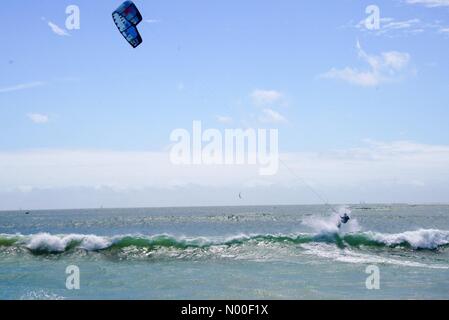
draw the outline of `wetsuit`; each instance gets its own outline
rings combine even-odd
[[[345,215],[339,218],[341,218],[341,223],[346,224],[350,219],[350,218],[347,214],[343,214]]]

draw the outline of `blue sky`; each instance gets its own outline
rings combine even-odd
[[[393,188],[402,188],[397,199],[364,194],[365,201],[447,202],[444,178],[439,186],[435,180],[449,175],[446,147],[449,143],[449,75],[449,4],[448,0],[334,1],[205,1],[135,1],[145,20],[138,26],[145,43],[133,50],[119,34],[110,15],[121,1],[82,1],[18,0],[8,2],[0,12],[3,23],[0,57],[0,155],[1,198],[8,203],[4,208],[57,206],[48,195],[37,204],[29,199],[34,191],[77,188],[110,187],[106,181],[58,181],[48,164],[44,174],[39,167],[32,170],[37,176],[31,180],[20,175],[29,164],[14,164],[17,174],[10,178],[9,157],[26,157],[27,151],[39,158],[39,150],[60,153],[75,150],[122,153],[164,153],[169,145],[169,133],[176,128],[191,128],[193,120],[201,120],[204,126],[215,128],[266,127],[279,129],[281,152],[288,154],[324,154],[329,161],[335,160],[334,154],[363,149],[367,152],[384,152],[387,148],[393,154],[406,154],[412,149],[416,156],[427,156],[429,163],[410,168],[410,173],[427,166],[417,177],[402,174],[400,180],[409,177],[414,186],[385,184]],[[374,177],[360,177],[354,174],[354,184],[343,194],[337,182],[329,182],[325,176],[309,176],[334,202],[357,201],[361,196],[351,197],[362,186],[375,193]],[[279,196],[288,183],[281,179],[270,183],[273,189],[271,202],[315,202],[312,195],[298,199],[294,192],[288,200]],[[366,18],[365,7],[373,3],[380,8],[381,30],[367,30],[361,22]],[[65,30],[66,7],[72,3],[80,7],[80,30]],[[147,185],[117,178],[114,182],[137,188],[161,188],[161,185]],[[186,205],[205,204],[190,194],[187,200],[165,205]],[[247,176],[247,180],[221,184],[216,187],[234,189],[253,178]],[[233,200],[217,197],[211,204],[234,204]],[[265,199],[254,190],[253,203],[264,203]],[[71,166],[56,156],[59,165],[69,171]],[[139,200],[135,205],[159,205],[157,199],[148,203]],[[133,199],[125,200],[114,205],[132,206]],[[111,196],[101,200],[106,206]],[[188,179],[181,184],[196,184]],[[90,206],[80,200],[79,206]],[[59,27],[58,33],[50,25]]]

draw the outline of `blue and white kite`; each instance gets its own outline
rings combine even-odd
[[[142,16],[136,6],[132,1],[126,1],[122,4],[113,12],[112,16],[115,23],[120,32],[132,47],[135,48],[140,45],[143,41],[136,27],[142,20]]]

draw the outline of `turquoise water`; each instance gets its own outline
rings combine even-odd
[[[338,218],[323,206],[291,206],[195,208],[71,210],[61,211],[9,212],[0,212],[0,299],[433,299],[449,299],[449,206],[370,205],[342,207],[351,212],[352,221],[340,230],[336,227]],[[367,290],[365,283],[368,275],[365,271],[369,265],[378,265],[380,273],[380,290]],[[76,265],[80,271],[80,290],[67,290],[66,285],[66,267]]]

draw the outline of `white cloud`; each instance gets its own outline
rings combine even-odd
[[[401,21],[395,21],[393,20],[383,25],[382,24],[382,29],[406,29],[411,28],[419,24],[420,22],[420,20],[415,18],[416,19],[412,19]]]
[[[359,42],[357,42],[358,55],[361,60],[368,64],[370,68],[362,71],[356,68],[348,67],[341,69],[333,68],[320,76],[321,78],[342,80],[354,85],[369,87],[372,86],[377,86],[383,83],[391,82],[399,79],[409,64],[410,60],[410,54],[395,51],[385,52],[378,55],[371,55],[366,53],[362,48]]]
[[[391,51],[391,52],[382,53],[383,61],[384,65],[388,68],[390,68],[398,71],[404,69],[409,64],[410,60],[410,55],[407,53],[403,53],[395,51]],[[382,66],[382,60],[380,66]]]
[[[275,107],[283,106],[287,106],[284,95],[282,92],[275,90],[262,90],[258,89],[250,93],[251,100],[252,104],[258,107],[262,107],[262,110],[258,109],[259,115],[251,115],[251,117],[261,123],[279,124],[287,122],[287,119],[277,111],[274,110]]]
[[[411,34],[415,34],[419,31],[423,31],[423,28],[427,28],[428,26],[424,24],[421,20],[416,18],[405,20],[397,20],[390,17],[380,18],[380,29],[368,29],[366,26],[366,19],[363,19],[357,23],[354,27],[362,31],[368,32],[372,33],[376,35],[395,34],[400,34],[404,35]]]
[[[30,120],[36,124],[44,124],[48,122],[49,121],[49,117],[47,115],[36,113],[28,113],[27,116]]]
[[[346,67],[345,69],[339,69],[333,68],[326,73],[321,76],[322,78],[331,79],[337,79],[342,80],[354,85],[365,86],[378,86],[381,80],[379,76],[370,71],[364,72],[358,70],[350,67]]]
[[[386,36],[392,38],[398,37],[419,35],[429,31],[434,32],[439,32],[440,29],[443,28],[442,21],[438,20],[431,21],[424,21],[420,19],[416,18],[412,18],[404,20],[398,20],[394,18],[390,17],[385,17],[380,19],[380,29],[368,29],[366,26],[366,19],[363,19],[357,23],[350,22],[347,26],[356,28],[360,31],[371,35],[380,36]]]
[[[269,105],[278,102],[283,98],[283,94],[281,92],[274,90],[255,90],[250,94],[253,104],[261,106],[265,105]]]
[[[220,123],[224,124],[228,124],[232,123],[233,119],[231,118],[233,117],[225,116],[218,115],[217,117],[216,115],[216,120]]]
[[[257,204],[319,202],[302,183],[282,167],[276,176],[262,178],[258,174],[258,168],[250,166],[175,166],[170,163],[168,154],[163,152],[128,152],[73,150],[36,150],[17,152],[0,152],[0,207],[27,207],[26,201],[36,200],[35,204],[47,207],[63,206],[66,201],[77,208],[94,205],[88,200],[96,197],[106,205],[111,203],[116,206],[156,205],[173,205],[228,204],[229,199],[238,198],[238,192],[243,188],[250,188],[244,193]],[[281,158],[295,173],[320,191],[333,202],[356,202],[362,201],[395,202],[448,202],[449,158],[449,146],[421,144],[409,141],[380,142],[368,141],[360,147],[326,152],[302,152],[281,154]],[[83,195],[72,202],[70,192],[64,188],[85,188]],[[59,190],[56,196],[40,190]],[[27,198],[20,198],[25,191]],[[137,194],[141,195],[139,199],[133,197]],[[145,188],[153,188],[145,193]]]
[[[279,113],[271,109],[267,108],[262,111],[264,113],[259,117],[259,121],[263,123],[286,123],[287,121],[287,119]]]
[[[309,181],[319,181],[321,185],[346,188],[367,188],[372,185],[375,189],[383,186],[393,189],[399,193],[407,188],[416,186],[416,181],[420,181],[422,185],[437,185],[442,186],[449,177],[447,169],[449,165],[449,146],[429,145],[406,141],[383,142],[367,141],[365,146],[326,153],[311,153],[307,154],[301,153],[285,155],[287,164]],[[415,195],[411,196],[407,201],[412,201]]]
[[[49,20],[48,25],[55,34],[59,36],[70,36],[70,34],[64,29],[60,27],[54,23],[50,21]]]
[[[406,3],[411,4],[418,4],[423,5],[427,7],[445,7],[449,6],[449,0],[406,0]]]
[[[449,34],[449,27],[447,28],[442,28],[438,31],[440,32],[438,33]]]
[[[153,24],[160,23],[161,21],[157,19],[147,19],[143,21],[147,22],[145,23]]]
[[[38,188],[83,186],[87,187],[108,186],[116,186],[123,188],[159,187],[168,188],[178,185],[233,186],[249,180],[260,179],[257,167],[240,165],[232,166],[177,166],[170,163],[168,152],[145,152],[89,150],[31,150],[33,151],[0,152],[0,189],[16,188],[23,186]],[[342,149],[326,152],[299,152],[282,154],[281,158],[300,175],[308,179],[319,181],[323,184],[336,186],[361,183],[374,180],[390,181],[393,177],[405,182],[415,180],[425,181],[436,180],[447,181],[449,177],[449,146],[421,144],[409,141],[378,142],[366,140],[362,146],[356,148]],[[267,177],[262,180],[276,183],[289,183],[291,177],[280,173],[276,176]]]
[[[39,151],[7,152],[0,152],[0,189],[8,189],[26,185],[35,188],[95,187],[106,186],[116,189],[128,189],[149,187],[170,188],[177,186],[190,184],[210,186],[228,185],[244,176],[258,175],[258,166],[177,166],[170,163],[169,152],[130,152],[91,150],[37,150]],[[16,170],[21,170],[17,176],[12,172]]]
[[[31,83],[26,83],[20,84],[13,86],[0,88],[0,93],[4,93],[22,90],[33,88],[45,85],[45,83],[43,82],[29,82]]]

